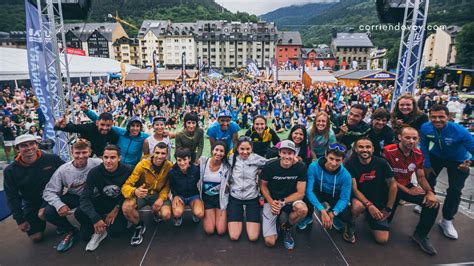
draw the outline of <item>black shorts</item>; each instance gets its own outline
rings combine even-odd
[[[368,222],[369,226],[371,230],[382,231],[389,231],[389,223],[388,219],[386,219],[383,221],[378,221],[373,218],[367,210],[366,212],[366,218]]]
[[[259,199],[258,197],[254,199],[248,200],[240,200],[229,196],[229,202],[227,208],[227,218],[228,222],[244,222],[244,204],[245,206],[245,218],[246,222],[252,222],[261,223],[261,212],[260,214],[261,209],[259,203]]]
[[[212,196],[206,195],[204,192],[202,195],[202,201],[203,199],[205,209],[220,209],[220,206],[219,195]]]

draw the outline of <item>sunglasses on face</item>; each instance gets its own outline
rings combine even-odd
[[[346,148],[343,146],[337,143],[334,143],[328,146],[329,151],[330,150],[337,150],[337,151],[345,153],[346,152]]]
[[[238,138],[238,142],[242,142],[246,141],[251,142],[252,140],[250,137],[246,136],[242,136]]]
[[[219,121],[223,123],[230,123],[231,120],[229,119],[220,119]]]

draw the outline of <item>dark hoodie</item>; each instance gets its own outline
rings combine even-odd
[[[106,209],[111,210],[116,206],[121,206],[124,200],[124,198],[121,192],[121,188],[134,169],[128,165],[120,163],[115,172],[108,172],[105,168],[103,163],[90,170],[88,174],[85,187],[80,198],[80,208],[90,219],[94,223],[95,223],[102,219],[100,214],[98,214],[94,207],[92,200],[95,194],[94,192],[96,188],[99,194],[99,201]],[[97,199],[93,200],[97,202]]]
[[[42,196],[43,190],[53,174],[64,162],[59,156],[52,154],[48,154],[38,151],[38,159],[33,163],[29,165],[22,161],[20,156],[16,157],[14,162],[7,167],[4,171],[4,186],[8,205],[12,212],[17,224],[22,224],[25,220],[22,203],[25,203],[25,207],[40,208],[43,201]]]
[[[175,164],[168,174],[168,176],[170,183],[171,192],[174,196],[178,195],[185,198],[191,197],[200,194],[198,188],[198,183],[200,179],[200,171],[198,167],[193,164],[187,169],[186,174],[182,173],[182,172],[176,162]]]

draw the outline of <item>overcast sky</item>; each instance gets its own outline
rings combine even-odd
[[[279,8],[296,4],[301,4],[321,2],[334,2],[338,0],[257,0],[259,1],[253,0],[214,0],[218,3],[227,9],[233,12],[239,11],[257,15],[261,15]]]

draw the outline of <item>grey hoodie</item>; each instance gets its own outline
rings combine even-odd
[[[66,204],[61,201],[60,196],[66,193],[69,193],[80,196],[84,187],[89,171],[102,163],[102,159],[98,158],[88,158],[87,166],[83,168],[77,168],[73,165],[71,161],[64,164],[57,169],[46,186],[43,192],[43,198],[48,204],[52,206],[57,210]]]
[[[221,181],[219,193],[219,198],[220,208],[221,210],[225,210],[227,208],[229,192],[228,187],[228,183],[230,171],[229,167],[225,165],[223,165],[224,177]],[[200,179],[198,183],[198,187],[200,194],[202,200],[203,180],[208,161],[209,158],[202,156],[204,157],[200,157]]]
[[[247,160],[242,160],[239,155],[236,157],[236,161],[234,166],[232,170],[231,176],[229,180],[230,184],[230,195],[235,198],[241,200],[248,200],[257,198],[259,193],[258,188],[258,183],[257,170],[263,166],[268,161],[265,158],[254,153],[252,153]],[[230,164],[232,165],[233,155],[230,159]]]

